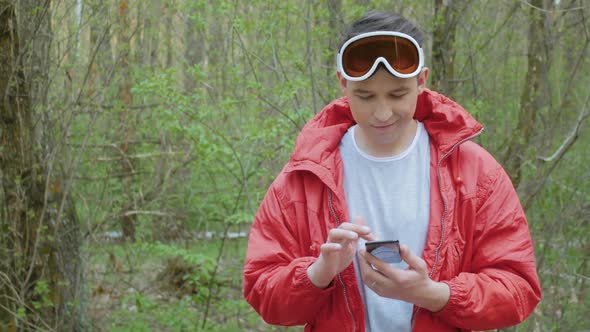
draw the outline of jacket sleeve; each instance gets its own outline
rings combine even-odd
[[[461,273],[453,279],[445,281],[450,288],[450,298],[446,306],[435,315],[454,326],[467,329],[486,330],[515,325],[525,320],[532,312],[540,300],[541,291],[536,269],[534,250],[525,215],[515,190],[508,176],[499,164],[493,175],[489,177],[482,189],[478,188],[478,207],[476,214],[473,250],[470,273]]]
[[[307,268],[315,261],[317,257],[304,255],[310,250],[300,247],[306,244],[297,235],[297,223],[306,220],[298,220],[294,208],[283,206],[284,202],[279,199],[280,195],[273,184],[267,193],[258,211],[250,231],[244,270],[244,295],[246,300],[261,316],[267,323],[279,325],[302,325],[310,322],[322,306],[327,302],[335,286],[331,286],[326,289],[319,289],[312,284],[307,275]]]

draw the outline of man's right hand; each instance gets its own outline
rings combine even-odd
[[[337,228],[331,229],[328,234],[328,239],[321,247],[321,251],[317,260],[307,268],[307,273],[310,280],[317,288],[324,288],[328,287],[335,276],[351,264],[357,250],[357,246],[359,238],[363,238],[369,241],[376,239],[368,227],[364,225],[362,218],[356,217],[354,223],[343,223]]]

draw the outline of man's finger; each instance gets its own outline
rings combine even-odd
[[[380,272],[385,270],[390,267],[389,266],[388,264],[382,261],[366,251],[365,249],[361,249],[359,253],[366,265],[372,269]]]
[[[387,282],[387,278],[383,272],[379,270],[379,265],[383,270],[384,266],[381,264],[385,264],[374,257],[365,251],[361,249],[359,257],[359,267],[361,271],[361,277],[366,284],[366,280],[371,280],[376,282],[380,282],[380,284],[384,284]],[[376,264],[372,264],[372,262]]]
[[[424,260],[412,252],[407,245],[400,245],[400,255],[403,261],[404,261],[408,264],[410,268],[420,273],[427,272],[427,266]]]
[[[320,249],[323,254],[328,254],[334,252],[340,251],[343,248],[341,244],[337,243],[325,243],[321,245]]]
[[[359,224],[346,222],[347,223],[342,223],[339,227],[339,229],[344,229],[352,231],[360,235],[367,234],[371,233],[370,232],[370,228],[368,226]]]
[[[360,236],[367,241],[373,241],[377,240],[376,236],[372,233],[370,233],[361,235]]]
[[[330,230],[328,236],[328,242],[332,242],[347,241],[354,240],[358,239],[359,235],[358,233],[350,230],[338,228],[337,228]]]
[[[360,226],[361,226],[362,230],[366,232],[362,233],[359,233],[360,237],[368,241],[372,241],[377,240],[376,236],[370,229],[367,225],[363,217],[359,216],[355,216],[353,220],[353,224]]]

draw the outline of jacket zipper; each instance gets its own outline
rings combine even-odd
[[[443,156],[442,156],[437,165],[437,178],[439,186],[439,190],[443,203],[443,211],[441,219],[441,238],[437,247],[435,251],[435,257],[432,268],[431,272],[428,274],[431,279],[436,269],[439,258],[439,253],[445,239],[445,218],[448,211],[448,206],[447,202],[444,197],[441,184],[442,180],[440,171],[442,163],[448,156],[450,156],[459,145],[478,136],[484,131],[483,127],[481,130],[473,135],[466,138],[458,142]],[[415,319],[422,308],[418,307],[414,311],[412,317],[411,325],[412,331],[415,323]]]
[[[343,288],[343,290],[345,298],[345,302],[347,310],[352,319],[353,323],[353,331],[356,331],[356,319],[354,315],[353,314],[349,301],[347,292],[347,288],[342,278],[341,273],[338,273],[338,279],[340,284]],[[328,204],[330,211],[335,219],[337,223],[337,226],[340,226],[341,222],[335,211],[333,205],[332,192],[329,188],[328,191]]]

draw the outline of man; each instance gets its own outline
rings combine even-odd
[[[482,132],[483,127],[455,102],[426,88],[428,74],[421,45],[422,35],[417,27],[403,17],[371,11],[348,29],[338,55],[338,79],[344,96],[328,105],[302,129],[290,160],[268,190],[251,229],[244,272],[244,293],[246,299],[268,323],[283,325],[305,325],[305,331],[449,331],[493,329],[516,324],[524,320],[539,302],[541,294],[527,222],[516,193],[505,171],[483,148],[470,141]],[[402,263],[386,263],[364,250],[364,242],[376,240],[399,240]]]

